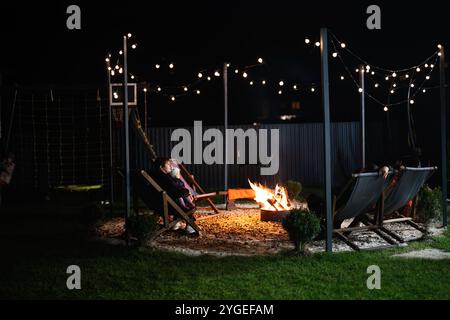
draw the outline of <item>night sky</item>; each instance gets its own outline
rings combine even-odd
[[[117,56],[123,33],[131,32],[139,48],[129,54],[129,71],[137,76],[139,82],[146,81],[154,87],[158,85],[166,87],[180,86],[194,82],[200,70],[220,70],[224,61],[231,62],[229,83],[230,97],[229,115],[231,124],[262,122],[280,122],[279,116],[283,114],[297,114],[296,122],[322,121],[320,91],[313,94],[309,91],[311,85],[320,86],[320,50],[304,43],[305,36],[313,42],[319,40],[319,27],[327,27],[353,51],[374,65],[397,69],[417,64],[434,52],[438,43],[447,45],[449,39],[448,20],[440,2],[427,1],[420,4],[409,1],[382,2],[378,1],[194,1],[43,1],[36,2],[4,1],[0,3],[2,47],[0,65],[4,86],[48,86],[56,89],[62,85],[82,85],[103,86],[107,83],[104,58],[108,51]],[[201,90],[201,95],[192,94],[170,103],[169,97],[151,94],[149,98],[151,126],[191,125],[195,119],[214,125],[223,123],[223,89],[221,78],[212,77],[214,81],[201,83],[195,88]],[[338,80],[345,72],[341,64],[331,58],[330,75],[332,119],[336,121],[354,121],[359,119],[359,93],[347,75],[345,81]],[[433,90],[417,99],[414,112],[419,130],[439,122],[439,90]],[[366,7],[372,3],[381,6],[382,29],[373,31],[366,28]],[[66,7],[74,3],[81,7],[81,30],[67,30],[66,25]],[[367,101],[367,121],[386,121],[386,114],[381,106]],[[234,68],[255,64],[258,57],[263,57],[265,64],[251,70],[249,79],[233,75]],[[297,83],[301,89],[297,92],[284,92],[281,96],[277,94],[279,80],[285,81],[287,87]],[[401,120],[405,118],[404,104],[390,111],[391,120]],[[374,94],[385,102],[388,89],[383,88]],[[300,102],[300,110],[292,111],[291,106],[294,101]],[[357,65],[350,58],[347,65],[353,70]],[[432,85],[438,84],[438,73],[434,72]],[[176,63],[173,72],[167,67],[170,62]],[[251,87],[248,82],[252,79],[259,85]],[[264,87],[259,84],[264,79],[269,83]],[[161,64],[161,70],[155,70],[155,64]],[[423,136],[430,132],[424,130]]]

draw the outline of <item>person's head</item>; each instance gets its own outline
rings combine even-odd
[[[170,173],[170,175],[174,178],[180,179],[181,176],[180,169],[175,167],[173,168],[172,169]]]
[[[161,171],[167,174],[171,172],[172,171],[172,167],[171,162],[169,158],[162,157],[162,158],[157,159],[156,163],[159,167]]]

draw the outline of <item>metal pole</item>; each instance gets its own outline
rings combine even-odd
[[[446,66],[445,61],[444,47],[442,45],[440,48],[440,92],[441,114],[441,175],[442,182],[443,220],[443,226],[447,226],[447,181],[447,143],[446,120],[446,104],[445,81],[445,70]]]
[[[329,82],[328,59],[328,32],[326,28],[321,28],[320,34],[321,52],[321,64],[322,86],[322,104],[324,115],[323,135],[324,147],[324,182],[325,190],[324,190],[326,209],[326,222],[327,226],[326,231],[326,252],[332,252],[333,226],[332,198],[331,181],[331,136],[330,115]]]
[[[365,75],[364,67],[362,64],[360,67],[360,89],[362,89],[362,92],[360,93],[361,115],[361,167],[365,169],[366,163],[366,153],[365,132],[365,78],[364,73]]]
[[[112,123],[111,94],[112,96],[111,87],[111,77],[109,53],[105,61],[106,61],[108,89],[108,110],[109,130],[109,134],[110,168],[110,213],[112,217],[113,212],[114,198],[114,173],[113,150],[113,142]]]
[[[130,215],[131,200],[130,187],[130,166],[129,143],[129,125],[128,102],[128,82],[127,59],[127,35],[123,35],[123,57],[124,61],[123,70],[124,77],[123,78],[123,111],[124,133],[124,161],[125,159],[124,168],[124,178],[125,208],[126,234],[127,244],[129,244],[129,229],[128,227]]]
[[[148,135],[148,114],[147,97],[147,84],[146,87],[144,89],[144,124],[145,134]]]
[[[228,166],[227,162],[228,152],[228,140],[227,136],[228,122],[228,70],[227,63],[224,63],[223,68],[224,93],[224,136],[225,142],[224,163],[224,190],[227,191],[228,189]],[[226,195],[225,197],[225,204],[226,202]]]

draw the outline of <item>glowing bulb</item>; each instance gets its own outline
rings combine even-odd
[[[430,67],[433,68],[434,68],[434,64],[431,64]]]
[[[279,90],[278,93],[280,96],[282,94],[282,90]]]
[[[357,90],[361,93],[364,91],[362,90],[364,89],[360,88]]]
[[[146,92],[147,92],[147,88],[144,88],[143,91]]]
[[[428,91],[425,89],[423,89],[422,92],[425,93]]]
[[[108,62],[111,60],[108,58],[106,58],[105,61]]]
[[[280,81],[279,84],[279,86],[284,86],[284,82],[282,81]]]
[[[119,55],[122,55],[123,53],[123,51],[121,49],[119,52]]]
[[[110,71],[112,69],[109,65],[108,70]]]
[[[339,55],[337,54],[339,53],[335,52],[331,55],[335,58]]]
[[[376,87],[374,88],[376,88],[380,87],[379,86],[378,82],[377,84],[376,82],[374,86]]]
[[[310,43],[310,39],[306,38],[305,39],[305,43],[308,44]]]
[[[421,71],[420,67],[417,67],[416,70],[416,72],[420,72]]]
[[[367,65],[366,68],[367,71],[370,71],[371,68],[370,65]]]
[[[131,75],[131,79],[134,79],[135,78],[134,75]]]
[[[388,81],[389,79],[388,75],[387,77],[386,75],[385,80]]]
[[[437,45],[438,49],[442,49],[442,45],[440,44]]]
[[[196,90],[196,94],[199,95],[201,93],[200,90]]]
[[[243,72],[243,77],[246,78],[248,77],[248,74],[245,72]]]
[[[343,76],[341,76],[340,79],[343,80],[346,78]]]
[[[157,90],[159,92],[163,91],[162,90],[161,87],[158,87]]]
[[[129,38],[131,38],[132,34],[130,33],[128,33],[127,36]]]
[[[391,90],[390,93],[393,94],[396,92],[393,90]]]
[[[170,63],[169,66],[170,69],[173,69],[174,68],[174,64],[172,63]]]
[[[111,70],[111,75],[114,76],[115,75],[115,71],[113,70]]]
[[[207,78],[208,81],[211,81],[211,77],[209,75]]]
[[[442,54],[440,51],[438,54],[439,58]]]
[[[320,42],[315,42],[315,46],[318,47],[320,46]]]
[[[116,65],[115,68],[117,70],[120,68],[119,65]]]
[[[156,69],[160,69],[160,65],[158,64],[156,64],[155,67]]]
[[[358,68],[355,70],[357,74],[358,72],[359,74],[359,69]]]
[[[409,74],[406,74],[405,77],[407,80],[409,78]]]
[[[198,73],[198,78],[202,78],[203,76],[203,74],[202,73]]]
[[[389,110],[387,106],[385,106],[383,110],[386,112]]]
[[[182,89],[186,92],[189,90],[187,89],[189,88],[185,87]]]
[[[345,43],[341,43],[341,48],[346,48],[346,44]]]
[[[297,90],[297,85],[293,85],[293,89],[296,90]]]
[[[394,78],[398,75],[394,72],[392,75],[393,78],[394,76]]]
[[[263,63],[263,59],[262,58],[258,58],[258,63],[262,64]]]
[[[238,74],[239,72],[239,70],[237,69],[235,69],[235,74]]]
[[[409,86],[412,88],[416,87],[415,86],[413,83]]]
[[[214,76],[219,77],[220,77],[220,73],[217,71],[215,71]]]
[[[123,69],[121,67],[119,70],[120,75],[121,74],[123,73]]]
[[[136,49],[137,48],[137,44],[133,44],[132,47],[132,49]]]
[[[394,83],[393,86],[395,89],[397,86],[397,84]]]
[[[252,86],[254,84],[253,80],[252,82],[251,80],[249,84]]]
[[[375,75],[375,72],[373,71],[372,70],[371,75]]]
[[[425,64],[425,68],[428,68],[430,66],[427,64]]]
[[[315,92],[315,88],[313,86],[311,89],[311,92]]]
[[[176,100],[175,96],[171,96],[171,101],[175,101]]]
[[[264,79],[261,83],[263,84],[261,85],[265,85],[266,83],[266,81]]]
[[[415,102],[415,101],[411,99],[410,102],[410,104],[414,104]]]
[[[228,69],[230,67],[230,63],[227,63],[226,66]]]
[[[429,80],[430,78],[430,76],[426,76],[426,80]]]

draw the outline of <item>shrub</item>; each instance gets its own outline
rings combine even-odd
[[[302,184],[299,182],[290,180],[288,181],[286,186],[289,198],[290,199],[295,200],[293,199],[297,199],[302,190]]]
[[[442,207],[442,192],[440,188],[431,189],[429,186],[425,185],[421,190],[419,194],[419,198],[417,210],[417,216],[419,220],[423,222],[427,222],[433,219],[439,218]]]
[[[320,221],[318,217],[312,212],[304,210],[294,210],[289,214],[287,215],[282,224],[284,229],[288,232],[290,240],[294,242],[295,248],[295,253],[305,254],[305,247],[306,243],[312,240],[319,234],[320,230]]]
[[[130,231],[131,235],[135,236],[141,244],[145,243],[158,229],[158,216],[153,214],[135,214],[133,213],[130,217],[128,226]]]

